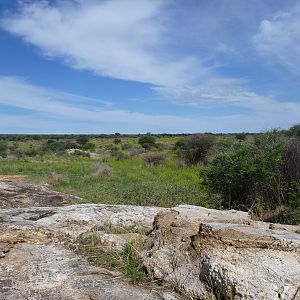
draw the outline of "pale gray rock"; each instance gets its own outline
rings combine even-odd
[[[146,245],[146,250],[142,253],[145,266],[154,279],[162,280],[177,287],[184,294],[194,299],[205,299],[209,297],[213,299],[283,299],[290,300],[300,299],[300,243],[299,226],[289,226],[281,225],[276,229],[269,229],[266,223],[252,221],[245,213],[228,211],[217,212],[213,210],[207,215],[208,209],[185,207],[180,207],[160,212],[155,218],[154,229]]]
[[[0,180],[0,246],[0,300],[43,299],[87,299],[91,300],[114,299],[163,299],[168,300],[185,299],[227,299],[300,300],[300,227],[253,221],[248,213],[233,210],[221,211],[186,205],[181,205],[172,209],[123,205],[87,204],[62,206],[62,204],[74,202],[78,198],[50,191],[45,185],[41,187],[8,178]],[[106,250],[121,250],[128,241],[136,239],[145,244],[141,257],[150,277],[164,285],[158,286],[153,283],[145,285],[132,284],[117,272],[94,266],[71,250],[76,240],[91,234],[96,235],[100,243]],[[53,201],[52,195],[60,197],[57,202]],[[179,291],[182,297],[176,293],[171,290]],[[149,236],[142,234],[151,232]]]

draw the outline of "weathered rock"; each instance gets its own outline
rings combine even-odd
[[[60,205],[73,203],[79,200],[79,198],[75,196],[65,194],[56,192],[50,190],[45,186],[40,186],[27,183],[21,180],[16,180],[17,176],[0,176],[0,208],[12,208],[23,207],[46,206],[56,206]]]
[[[193,298],[202,299],[207,297],[241,299],[300,299],[300,235],[298,234],[299,226],[289,226],[279,225],[269,230],[269,224],[252,221],[246,213],[231,211],[218,212],[211,210],[186,206],[176,208],[159,213],[155,218],[154,229],[149,239],[143,255],[145,266],[154,279],[159,279],[167,282],[175,286],[185,294]]]
[[[179,295],[162,287],[133,285],[115,272],[90,265],[84,258],[75,254],[70,246],[80,237],[95,234],[106,249],[120,250],[128,240],[143,238],[145,242],[142,258],[150,276],[159,281],[164,282],[190,299],[225,299],[229,296],[233,299],[280,299],[293,300],[300,299],[300,226],[291,226],[253,221],[247,213],[236,211],[221,211],[192,206],[183,205],[170,209],[121,205],[96,205],[92,204],[61,206],[55,206],[49,195],[57,194],[45,188],[7,179],[0,181],[0,232],[0,300],[9,299],[92,299],[96,300],[109,299],[162,299],[169,300],[180,299]],[[141,233],[148,232],[153,228],[152,233],[147,237]],[[64,195],[67,203],[74,198]]]
[[[83,259],[77,256],[69,250],[53,245],[40,245],[28,243],[17,244],[7,255],[6,258],[0,261],[0,300],[42,300],[51,299],[73,300],[77,299],[88,300],[105,300],[112,299],[124,300],[143,299],[147,300],[158,299],[177,299],[174,294],[155,287],[152,288],[148,287],[135,286],[123,279],[115,278],[106,270],[92,266]]]

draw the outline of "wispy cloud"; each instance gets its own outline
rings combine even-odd
[[[253,41],[258,51],[271,61],[275,58],[278,61],[283,65],[294,72],[300,75],[300,6],[299,4],[290,9],[277,12],[272,18],[263,20],[260,25],[259,32],[254,36]]]
[[[153,89],[163,97],[176,103],[189,105],[197,107],[214,106],[234,106],[248,109],[255,112],[276,113],[286,113],[297,112],[300,116],[300,103],[279,101],[271,96],[261,95],[256,93],[249,88],[248,83],[245,79],[215,77],[203,82],[200,87],[194,86],[173,88],[165,87],[154,87]]]
[[[87,98],[76,95],[72,95],[76,99],[73,103],[70,94],[59,91],[54,91],[40,86],[36,86],[21,78],[17,77],[0,77],[0,105],[18,108],[24,110],[22,116],[11,113],[0,113],[0,125],[2,132],[39,132],[43,133],[50,132],[59,133],[63,132],[70,133],[111,133],[116,131],[137,133],[150,131],[155,132],[196,132],[211,131],[211,124],[214,124],[214,132],[235,132],[236,128],[246,131],[258,131],[262,129],[269,129],[272,127],[287,127],[293,124],[299,116],[299,105],[290,104],[282,108],[285,110],[274,109],[269,111],[260,110],[254,111],[249,114],[239,114],[219,117],[213,116],[206,116],[194,118],[182,117],[174,115],[154,115],[124,110],[118,110],[108,109],[105,104],[91,107],[86,107],[85,102]],[[89,98],[91,102],[97,102],[97,99],[93,99]],[[217,97],[208,97],[216,101]],[[274,105],[274,101],[266,104]],[[285,112],[284,118],[281,116]]]
[[[76,95],[71,95],[63,92],[50,90],[46,88],[33,85],[21,78],[15,77],[0,77],[0,105],[4,105],[24,109],[29,111],[29,115],[34,112],[39,114],[48,119],[55,119],[61,122],[78,122],[106,124],[105,128],[109,126],[122,128],[130,126],[136,128],[135,132],[139,132],[146,128],[160,128],[159,130],[166,128],[171,128],[177,124],[182,124],[187,127],[195,125],[194,121],[187,118],[168,115],[153,115],[136,112],[131,112],[126,110],[110,109],[102,105],[87,108],[85,103],[88,98],[90,102],[97,102],[97,100]],[[76,100],[72,102],[72,97]]]
[[[109,132],[123,128],[128,132],[160,131],[178,132],[189,131],[224,131],[249,130],[253,131],[279,126],[286,127],[299,121],[300,106],[298,102],[284,101],[266,93],[257,92],[253,83],[248,80],[226,75],[219,66],[223,64],[228,66],[235,59],[245,60],[257,54],[253,47],[253,43],[261,54],[277,59],[284,65],[296,72],[300,73],[300,8],[286,9],[272,17],[276,5],[267,1],[234,1],[228,0],[194,1],[191,7],[185,1],[143,0],[104,0],[22,1],[19,10],[8,14],[0,20],[0,26],[12,34],[37,47],[45,57],[60,59],[71,68],[88,70],[100,76],[148,83],[160,98],[172,103],[189,106],[194,106],[202,117],[195,118],[137,112],[132,109],[123,110],[115,109],[110,102],[52,90],[34,85],[18,77],[0,77],[0,104],[12,106],[24,109],[38,117],[34,122],[46,128],[46,118],[51,125],[54,119],[65,124],[65,128],[76,128],[76,122],[84,129]],[[220,106],[244,108],[246,113],[220,117],[202,116],[201,107],[222,107]],[[232,73],[247,79],[246,75],[239,69]]]
[[[95,74],[121,79],[137,81],[161,85],[171,85],[182,84],[192,77],[190,70],[196,71],[198,62],[194,57],[171,58],[163,51],[165,40],[164,15],[162,9],[164,1],[158,0],[125,0],[103,1],[87,0],[89,1],[62,1],[55,5],[42,1],[28,3],[24,2],[18,13],[10,15],[2,19],[2,27],[11,33],[20,36],[26,41],[40,48],[44,55],[51,57],[60,57],[70,66],[74,68],[92,70]],[[192,72],[194,77],[196,72]]]

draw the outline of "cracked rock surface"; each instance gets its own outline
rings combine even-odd
[[[0,178],[0,300],[43,299],[75,299],[99,300],[110,299],[163,299],[167,300],[184,299],[277,299],[300,300],[300,227],[253,221],[246,212],[234,211],[221,211],[192,206],[183,205],[170,209],[124,205],[87,204],[60,206],[76,201],[75,197],[54,192],[43,186],[33,185],[9,178]],[[92,265],[83,257],[76,254],[70,246],[82,235],[96,233],[103,244],[119,251],[126,241],[137,238],[141,230],[151,232],[144,240],[144,246],[141,256],[150,278],[163,284],[159,286],[153,283],[141,285],[133,284],[116,272]]]

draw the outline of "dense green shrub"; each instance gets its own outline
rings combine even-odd
[[[295,136],[300,137],[300,124],[297,124],[293,126],[288,130],[288,134],[291,135]]]
[[[143,148],[149,150],[147,149],[151,149],[150,148],[155,146],[155,143],[156,141],[154,137],[150,135],[144,135],[146,136],[141,136],[138,141],[138,142]]]
[[[83,147],[85,145],[89,142],[89,137],[87,136],[81,136],[76,139],[77,143]]]
[[[83,146],[82,145],[82,149],[87,150],[93,150],[91,151],[95,150],[96,146],[94,143],[89,142],[87,143]]]
[[[187,164],[191,165],[196,164],[205,160],[209,151],[212,147],[213,143],[213,139],[210,135],[202,134],[192,134],[194,135],[186,136],[184,140],[180,140],[176,142],[175,147],[177,150],[177,154],[179,158],[184,160]]]
[[[0,155],[1,157],[5,157],[7,156],[8,144],[8,143],[4,141],[0,141]]]
[[[243,141],[247,139],[247,134],[245,133],[239,133],[235,135],[235,138],[239,141]]]
[[[296,208],[300,207],[300,147],[299,142],[283,138],[278,132],[271,132],[257,137],[254,142],[246,145],[238,145],[235,151],[225,154],[219,156],[214,159],[211,166],[201,171],[203,182],[211,192],[219,193],[223,200],[222,204],[224,208],[231,208],[247,210],[251,210],[256,213],[283,207],[277,214],[282,214],[287,208],[292,207]]]

